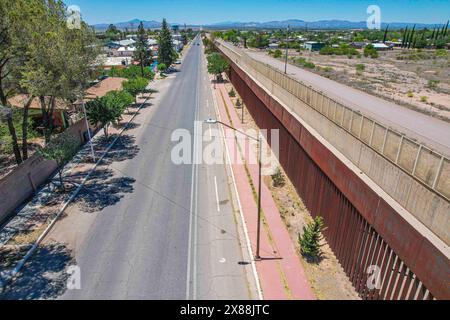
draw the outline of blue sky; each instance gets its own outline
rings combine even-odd
[[[368,5],[375,4],[381,7],[382,22],[444,23],[450,16],[450,0],[373,0],[369,1],[363,0],[65,0],[66,5],[79,5],[84,19],[90,24],[128,21],[135,18],[146,20],[155,20],[159,21],[165,16],[169,22],[196,24],[204,24],[228,21],[269,21],[274,20],[297,19],[312,21],[328,19],[334,19],[356,21],[365,21],[367,17],[366,10]]]

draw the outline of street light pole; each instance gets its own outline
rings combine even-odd
[[[84,115],[85,120],[85,124],[87,129],[89,140],[91,150],[91,154],[93,159],[94,164],[96,160],[95,158],[95,155],[92,141],[90,129],[88,121],[87,116],[85,105],[83,97],[81,97],[81,101]]]
[[[285,47],[286,45],[285,61],[285,69],[284,73],[287,74],[287,70],[288,56],[288,44],[289,32],[289,28],[290,28],[288,25],[287,29],[286,40]]]
[[[258,196],[258,207],[257,228],[257,244],[256,249],[255,260],[261,260],[260,253],[260,249],[261,217],[261,200],[262,178],[262,142],[261,133],[259,133],[258,136],[259,159],[258,162],[259,169]]]
[[[262,212],[261,203],[262,178],[262,136],[260,131],[257,138],[251,136],[246,133],[227,124],[218,120],[212,119],[208,119],[203,122],[210,124],[220,124],[240,133],[249,138],[258,142],[259,155],[258,164],[258,174],[259,178],[258,185],[258,196],[257,203],[258,201],[257,214],[257,238],[255,258],[256,262],[261,260],[260,251],[260,244],[261,222],[261,216]]]
[[[242,102],[241,109],[242,107],[241,113],[242,111],[242,124],[244,124],[244,103]]]

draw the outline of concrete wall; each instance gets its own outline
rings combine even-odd
[[[44,159],[38,155],[33,155],[7,175],[0,180],[0,224],[4,222],[14,211],[18,207],[27,199],[34,195],[37,188],[48,180],[49,177],[54,173],[57,168],[56,162]],[[84,142],[84,133],[87,132],[84,118],[67,129],[64,134],[71,134],[78,138],[80,145]]]

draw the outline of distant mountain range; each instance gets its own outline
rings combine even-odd
[[[125,22],[114,23],[114,24],[117,28],[122,30],[129,29],[134,30],[132,29],[137,29],[141,21],[142,21],[145,28],[150,29],[156,28],[160,28],[161,24],[161,22],[155,21],[148,21],[136,19],[135,19]],[[96,24],[92,26],[97,30],[100,31],[106,30],[109,26],[111,24]]]
[[[205,28],[219,29],[224,28],[249,29],[270,29],[287,28],[289,25],[291,28],[306,29],[304,28],[313,29],[364,29],[368,27],[365,21],[356,22],[341,20],[324,20],[309,22],[296,19],[289,19],[291,20],[262,22],[234,22],[230,21],[211,24],[202,26]],[[150,21],[134,19],[126,22],[113,23],[116,27],[123,30],[128,29],[132,30],[137,29],[141,21],[142,21],[145,28],[149,29],[160,28],[161,22],[152,20]],[[390,29],[395,29],[404,28],[407,26],[412,27],[415,23],[392,22],[392,23],[382,23],[382,28],[385,28],[387,24],[389,24]],[[441,24],[427,24],[417,23],[416,26],[417,29],[428,28],[433,28]],[[96,24],[92,26],[99,31],[103,31],[108,28],[109,24]],[[170,23],[170,25],[179,25],[181,29],[185,24],[174,23]],[[187,25],[187,27],[194,28],[200,27],[200,25]]]
[[[343,20],[323,20],[310,22],[296,19],[289,19],[291,20],[262,22],[222,22],[213,24],[206,27],[219,28],[237,28],[241,29],[246,28],[263,28],[271,29],[278,28],[287,28],[288,26],[292,28],[311,29],[364,29],[368,27],[366,21],[355,22]],[[391,22],[393,23],[382,23],[380,27],[384,28],[388,25],[393,29],[405,28],[407,26],[413,27],[414,23]],[[417,23],[415,28],[421,29],[426,27],[432,28],[439,24],[425,24]]]

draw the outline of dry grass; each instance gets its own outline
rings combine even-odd
[[[409,59],[410,55],[415,56],[413,50],[402,50],[396,49],[391,51],[381,52],[379,58],[374,59],[363,57],[350,59],[345,56],[321,55],[317,52],[302,51],[298,52],[291,50],[290,54],[293,59],[289,59],[291,63],[301,57],[316,64],[316,69],[307,69],[328,78],[371,94],[423,113],[435,116],[450,122],[450,53],[446,56],[435,56],[434,51],[425,51],[418,55],[430,56],[430,59]],[[364,64],[364,71],[358,71],[356,66]],[[412,92],[414,97],[408,96],[408,92]],[[295,65],[302,67],[301,63]],[[421,98],[426,95],[426,100]]]

